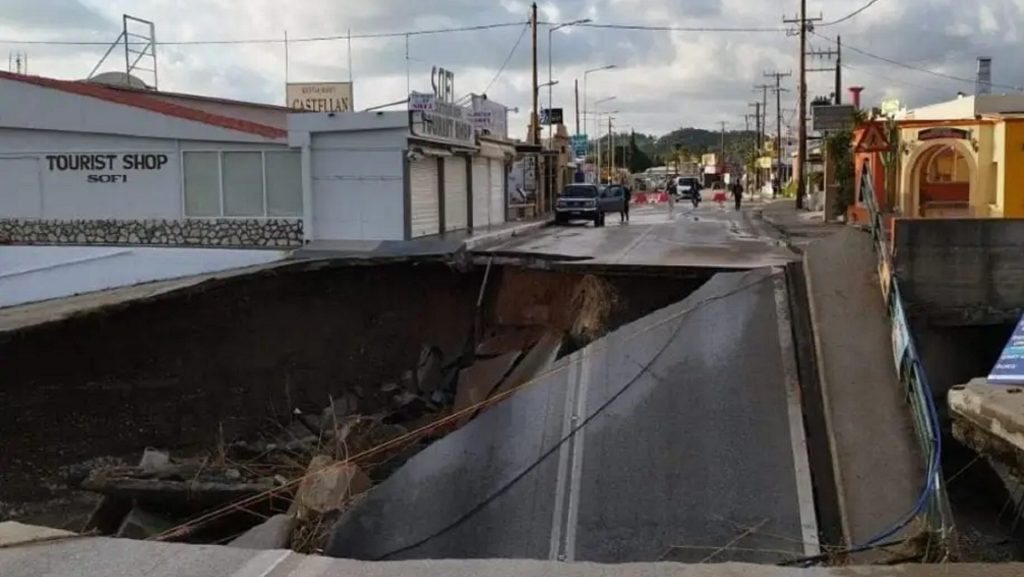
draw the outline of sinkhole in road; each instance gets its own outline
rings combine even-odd
[[[0,336],[0,433],[0,518],[110,534],[151,536],[241,497],[271,490],[278,495],[174,536],[177,541],[225,542],[269,514],[291,509],[296,486],[287,481],[302,477],[315,454],[336,462],[363,453],[353,472],[369,486],[383,479],[420,449],[470,419],[474,405],[531,380],[555,360],[618,327],[687,297],[717,272],[711,269],[558,271],[437,260],[364,264],[312,261],[226,279]],[[300,512],[290,545],[297,550],[316,551],[332,513],[314,508]],[[147,446],[169,453],[171,459],[141,466],[138,460]],[[403,442],[373,452],[395,437]],[[428,426],[450,416],[443,426]]]

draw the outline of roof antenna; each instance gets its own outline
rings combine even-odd
[[[124,14],[122,31],[87,77],[87,80],[116,86],[157,90],[158,84],[155,26],[153,22]],[[125,66],[123,73],[117,72],[97,73],[112,52],[122,44],[124,48]],[[148,84],[134,75],[136,71],[149,73],[152,77],[152,83]],[[151,69],[140,65],[142,62],[151,65]]]

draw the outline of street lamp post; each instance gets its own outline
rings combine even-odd
[[[613,64],[604,66],[584,71],[584,104],[583,102],[584,109],[583,114],[585,119],[587,116],[587,76],[591,73],[612,69],[617,66]]]
[[[602,116],[608,116],[619,113],[618,109],[606,112],[598,111],[594,113],[596,129],[594,133],[596,135],[600,133],[601,121]],[[598,184],[600,184],[600,174],[602,166],[602,147],[600,141],[600,137],[597,138],[597,156],[596,160]],[[614,99],[614,97],[610,97],[604,101],[608,101]]]
[[[552,140],[552,126],[550,122],[550,111],[553,105],[552,87],[553,77],[552,36],[553,32],[559,29],[571,26],[590,23],[592,19],[582,19],[564,23],[548,28],[548,56],[549,72],[548,87],[549,133],[549,147]]]

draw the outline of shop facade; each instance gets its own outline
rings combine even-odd
[[[983,218],[1024,217],[1024,112],[1024,97],[1016,95],[981,95],[965,97],[949,102],[902,112],[897,115],[900,159],[895,206],[902,216],[914,218],[940,218],[963,217]]]
[[[304,240],[300,153],[288,147],[286,131],[281,127],[199,110],[133,91],[125,91],[87,83],[0,73],[0,222],[0,242],[10,244],[121,244],[177,246],[300,246]],[[276,114],[272,107],[252,106],[268,117]]]

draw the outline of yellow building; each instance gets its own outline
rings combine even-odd
[[[897,113],[901,153],[897,203],[900,214],[906,217],[1024,217],[1024,95],[981,95],[964,97],[948,102]]]

